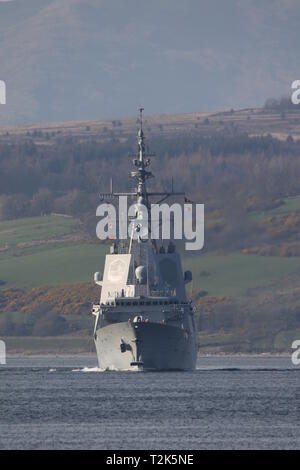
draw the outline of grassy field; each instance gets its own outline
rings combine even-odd
[[[228,352],[236,350],[242,353],[262,353],[267,351],[273,353],[287,353],[291,352],[291,345],[294,340],[298,340],[300,337],[300,330],[288,330],[279,333],[273,336],[263,336],[259,338],[252,339],[251,343],[244,341],[238,334],[199,334],[199,346],[200,352],[211,352],[215,354],[217,352]]]
[[[103,271],[104,258],[108,248],[100,244],[98,245],[78,245],[56,248],[4,259],[0,259],[0,279],[7,281],[5,287],[18,287],[27,289],[47,284],[52,285],[66,283],[88,282],[92,280],[95,271]],[[226,255],[203,255],[191,256],[183,258],[183,268],[193,270],[193,288],[208,291],[209,295],[238,296],[246,294],[247,289],[268,284],[277,279],[299,268],[299,258],[263,257],[255,255],[245,255],[237,253]],[[202,276],[204,270],[208,275]]]
[[[78,233],[80,230],[80,224],[78,220],[74,218],[57,215],[51,215],[47,216],[27,218],[0,222],[0,250],[6,248],[16,248],[20,243],[43,240],[48,240],[65,236],[70,235],[75,232]]]
[[[0,258],[0,278],[6,282],[5,287],[18,287],[27,289],[47,284],[75,283],[82,282],[91,281],[95,271],[101,271],[104,264],[104,256],[108,248],[100,244],[98,245],[77,245],[48,249],[43,251],[39,250],[35,253],[25,254],[13,257]]]
[[[300,196],[296,196],[294,197],[290,197],[285,199],[284,201],[285,203],[277,208],[276,208],[272,210],[268,211],[268,215],[271,216],[286,214],[292,212],[300,212]]]
[[[299,258],[266,257],[255,255],[249,255],[236,253],[225,255],[208,255],[183,258],[183,265],[185,269],[190,269],[193,273],[193,288],[207,291],[211,295],[231,296],[236,297],[245,295],[248,289],[266,285],[292,272],[299,267]],[[204,276],[200,274],[205,271],[207,274]]]
[[[74,283],[92,280],[94,272],[102,269],[104,262],[104,257],[107,250],[106,246],[100,244],[74,243],[72,236],[81,237],[81,226],[77,219],[55,215],[39,217],[0,222],[0,279],[5,281],[5,287],[17,287],[26,289],[48,284]],[[70,237],[65,244],[65,237]]]
[[[300,196],[296,196],[294,197],[285,198],[284,200],[284,204],[281,205],[273,209],[257,212],[259,211],[254,211],[249,214],[252,217],[256,220],[259,221],[266,218],[267,217],[284,216],[290,213],[294,212],[299,213],[300,211]]]
[[[30,336],[26,337],[12,337],[12,336],[3,338],[5,341],[8,354],[24,354],[28,355],[41,354],[62,354],[95,353],[95,348],[92,336],[88,337],[78,337],[68,336],[51,337],[34,337]]]

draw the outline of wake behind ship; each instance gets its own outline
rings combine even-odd
[[[148,192],[146,188],[146,180],[153,175],[147,168],[150,163],[149,155],[146,155],[141,108],[140,113],[140,128],[138,134],[138,151],[134,161],[135,169],[130,173],[136,182],[136,191],[129,193],[109,193],[110,198],[125,195],[136,198],[136,222],[129,243],[115,242],[111,245],[110,252],[106,257],[103,278],[100,273],[95,273],[95,283],[101,287],[100,303],[92,307],[95,316],[94,339],[100,369],[119,370],[191,370],[195,368],[198,348],[197,335],[192,304],[187,299],[185,284],[191,280],[191,271],[186,271],[183,275],[180,256],[171,240],[166,247],[162,244],[158,246],[157,240],[144,239],[138,234],[141,225],[137,222],[144,217],[141,207],[146,207],[150,221],[150,198],[160,198],[160,202],[170,196],[185,194],[172,192]]]

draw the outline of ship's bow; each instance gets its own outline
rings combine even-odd
[[[185,330],[181,328],[162,323],[146,322],[138,323],[119,323],[111,324],[97,330],[95,337],[95,341],[99,365],[100,369],[119,370],[189,370],[194,369],[196,364],[197,348],[195,338]]]

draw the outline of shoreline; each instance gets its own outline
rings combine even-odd
[[[27,357],[66,356],[96,356],[96,352],[94,344],[93,338],[84,336],[68,336],[46,337],[31,337],[2,337],[6,345],[6,357]],[[198,357],[222,357],[220,356],[229,357],[262,357],[266,356],[273,357],[284,357],[289,356],[293,353],[289,349],[276,351],[260,350],[261,351],[230,350],[227,344],[225,347],[221,345],[207,345],[200,348],[198,352]]]
[[[52,357],[90,357],[95,357],[97,360],[96,350],[95,353],[91,352],[51,352],[39,353],[27,351],[22,352],[13,352],[7,353],[7,359],[12,358],[17,358],[21,357],[24,358],[28,357],[32,358],[36,358],[45,357],[43,358]],[[214,353],[204,353],[198,354],[197,358],[218,357],[259,357],[257,358],[266,357],[289,357],[292,355],[288,352],[278,353],[269,352],[257,353],[241,353],[219,352]]]

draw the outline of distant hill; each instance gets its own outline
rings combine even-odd
[[[46,121],[96,119],[100,117],[108,117],[133,115],[138,105],[142,103],[149,113],[172,113],[256,106],[264,102],[267,97],[289,94],[291,82],[299,77],[300,59],[297,48],[300,14],[297,0],[265,2],[257,0],[250,2],[212,0],[208,2],[171,0],[144,2],[133,0],[24,0],[0,1],[0,78],[7,83],[7,104],[0,106],[0,124],[11,124]]]

